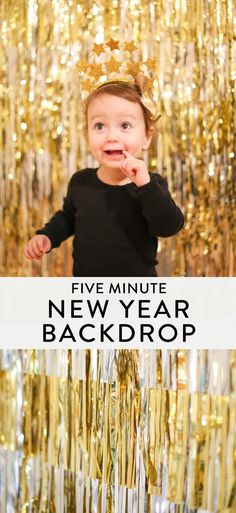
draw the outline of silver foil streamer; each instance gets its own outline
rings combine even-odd
[[[188,362],[188,389],[189,393],[193,393],[199,391],[198,383],[199,381],[198,373],[199,369],[198,362],[198,350],[193,348],[190,352]]]
[[[107,491],[107,487],[105,483],[102,483],[102,489],[101,506],[101,513],[106,513],[106,499]]]
[[[230,385],[229,362],[229,351],[215,350],[209,350],[208,353],[209,377],[209,381],[208,390],[209,395],[229,395],[230,391]]]
[[[64,468],[61,466],[55,468],[55,483],[56,503],[56,513],[60,513],[64,511]]]
[[[85,358],[86,354],[85,349],[82,349],[78,350],[72,350],[72,379],[86,380],[86,373]]]
[[[84,493],[85,479],[82,473],[83,472],[80,472],[76,474],[76,510],[77,512],[82,511],[82,506],[84,502]]]
[[[112,383],[115,379],[116,368],[114,364],[115,350],[108,350],[110,349],[101,351],[101,381],[105,383]]]
[[[96,349],[91,349],[90,356],[91,354],[91,380],[95,382],[97,381],[97,375],[98,367],[97,369],[98,363],[98,350]]]
[[[171,387],[171,368],[170,355],[170,351],[168,350],[162,350],[162,377],[163,375],[162,381],[162,385],[163,389],[170,389]]]
[[[91,479],[92,495],[92,509],[91,513],[98,513],[98,497],[99,483],[98,479]]]
[[[51,349],[53,350],[48,350],[45,352],[46,360],[46,375],[49,376],[55,376],[60,377],[66,379],[68,375],[68,350],[61,350]]]
[[[143,351],[139,351],[139,360],[141,367],[140,373],[142,377],[142,381],[143,385],[147,388],[156,388],[157,386],[157,382],[156,375],[157,377],[156,360],[156,351],[150,350],[141,350]]]
[[[0,445],[0,466],[1,470],[0,475],[0,509],[1,513],[15,513],[17,510],[17,501],[20,490],[19,487],[19,470],[22,463],[22,459],[23,455],[21,451],[16,451],[4,450]]]
[[[18,358],[19,358],[18,351],[16,350],[8,350],[2,349],[0,352],[0,368],[3,370],[13,370],[17,366]]]

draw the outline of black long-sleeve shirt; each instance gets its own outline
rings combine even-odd
[[[155,270],[157,247],[157,237],[167,237],[176,233],[183,227],[184,219],[182,212],[171,197],[166,180],[157,173],[150,173],[150,182],[140,187],[136,186],[133,182],[122,186],[105,184],[97,176],[97,168],[87,168],[73,174],[69,182],[67,194],[64,199],[63,208],[54,214],[50,221],[41,230],[37,230],[36,234],[44,234],[48,236],[52,244],[52,248],[58,247],[69,236],[74,235],[73,248],[73,275],[90,277],[115,276],[132,276],[149,277],[157,275]]]

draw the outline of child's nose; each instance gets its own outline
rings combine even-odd
[[[119,140],[119,136],[116,129],[114,128],[110,128],[107,133],[107,140],[110,141],[117,141]]]

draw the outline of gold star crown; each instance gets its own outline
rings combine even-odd
[[[107,43],[97,44],[95,43],[89,54],[89,60],[82,59],[77,65],[79,76],[79,83],[81,96],[83,101],[95,90],[104,85],[115,81],[137,84],[141,92],[140,101],[149,112],[151,120],[156,121],[162,116],[158,111],[158,91],[157,68],[157,63],[155,59],[148,59],[145,61],[137,61],[138,50],[133,41],[123,43],[110,39]]]

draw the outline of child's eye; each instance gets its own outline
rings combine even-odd
[[[98,128],[96,129],[101,130],[102,127],[104,127],[104,124],[103,123],[99,123],[99,122],[95,124],[95,128]]]
[[[130,123],[126,122],[122,123],[122,128],[127,128],[127,126],[131,127]]]

